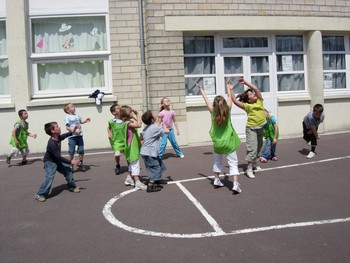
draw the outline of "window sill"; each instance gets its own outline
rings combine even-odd
[[[0,109],[8,109],[15,108],[15,103],[4,101],[4,102],[0,100]]]

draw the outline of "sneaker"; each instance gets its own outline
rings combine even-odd
[[[213,184],[215,189],[221,187],[225,185],[219,180],[221,179],[216,178],[215,180],[214,178],[214,183]]]
[[[232,190],[235,194],[238,194],[242,192],[241,187],[240,189],[240,184],[238,182],[234,182]]]
[[[40,201],[38,202],[42,202],[46,201],[46,198],[44,196],[40,195],[35,195],[35,200]]]
[[[137,181],[135,185],[135,189],[138,190],[147,190],[147,186],[140,181]]]
[[[9,164],[10,164],[11,160],[11,157],[7,157],[6,159],[6,163]]]
[[[26,165],[27,164],[27,160],[22,160],[21,163],[21,165]]]
[[[147,186],[147,190],[145,191],[150,192],[156,192],[161,191],[162,187],[163,189],[162,185],[152,184],[154,183],[149,183]]]
[[[115,171],[114,169],[116,175],[119,175],[120,173],[120,165],[116,165]]]
[[[259,161],[262,163],[267,163],[267,159],[263,157],[260,157]]]
[[[311,150],[307,156],[307,158],[310,158],[308,159],[315,157],[316,154],[313,152]]]
[[[164,185],[169,183],[168,182],[164,180],[157,180],[153,183],[160,185]]]
[[[82,170],[80,171],[84,172],[86,171],[86,167],[84,166],[82,161],[80,161],[77,166],[78,166],[79,170]]]
[[[124,184],[127,186],[134,186],[135,184],[131,176],[128,176],[125,181]]]
[[[185,156],[183,154],[178,157],[180,158],[184,158]]]
[[[247,177],[250,177],[248,178],[254,179],[255,177],[255,176],[252,169],[247,169],[246,172]]]
[[[80,188],[76,187],[74,188],[69,188],[69,191],[75,193],[80,193],[81,192]]]
[[[310,146],[311,146],[311,141],[307,142],[307,145]]]
[[[259,166],[255,166],[254,165],[253,170],[258,171],[262,170],[263,169]]]
[[[273,156],[272,161],[277,161],[278,160],[277,157],[274,157]]]

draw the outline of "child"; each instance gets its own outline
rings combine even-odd
[[[266,123],[263,128],[263,132],[265,140],[265,145],[264,145],[260,159],[260,162],[265,163],[270,159],[274,161],[277,161],[276,153],[276,149],[277,141],[279,134],[277,122],[276,117],[269,114],[268,110],[265,109],[265,114],[267,122]]]
[[[28,136],[33,138],[36,139],[37,135],[33,134],[28,131],[29,125],[27,121],[26,121],[28,117],[28,113],[26,110],[22,109],[18,111],[19,118],[21,119],[16,122],[12,131],[12,135],[10,140],[10,144],[12,147],[10,154],[7,156],[6,163],[10,165],[11,159],[13,156],[17,156],[18,152],[20,152],[22,156],[22,160],[21,165],[26,165],[27,163],[27,157],[29,153],[29,149],[28,147],[27,140]]]
[[[46,123],[44,127],[45,131],[50,137],[47,144],[46,152],[43,159],[44,163],[45,174],[45,178],[40,187],[35,197],[36,201],[42,202],[46,201],[48,195],[52,185],[56,171],[64,175],[67,182],[68,190],[74,193],[79,193],[80,189],[75,185],[74,179],[72,173],[71,165],[76,165],[80,161],[75,159],[70,160],[65,158],[61,155],[61,141],[73,134],[69,132],[61,135],[61,129],[56,122],[49,122],[51,123]]]
[[[125,126],[124,122],[120,119],[120,106],[117,104],[115,104],[110,107],[110,111],[114,116],[114,118],[108,121],[108,129],[107,127],[108,138],[110,142],[110,144],[114,152],[115,160],[116,164],[115,173],[116,175],[120,174],[120,158],[121,154],[124,150],[125,146]]]
[[[245,111],[247,113],[246,134],[246,141],[247,153],[245,159],[248,163],[246,174],[249,178],[255,178],[253,170],[257,170],[262,169],[256,165],[259,154],[263,144],[263,127],[266,123],[266,119],[264,111],[262,94],[258,88],[254,85],[246,81],[242,76],[239,80],[240,83],[249,87],[250,88],[241,94],[236,98],[233,91],[233,86],[231,83],[230,78],[227,79],[227,85],[229,85],[232,93],[231,96],[234,104]]]
[[[302,125],[303,125],[303,137],[306,142],[307,142],[309,146],[311,143],[311,150],[307,156],[307,158],[312,158],[316,155],[315,151],[317,144],[317,140],[321,138],[320,137],[317,131],[318,131],[318,127],[324,120],[325,116],[323,112],[323,106],[320,104],[315,104],[312,112],[310,112],[304,117]]]
[[[154,124],[156,120],[150,110],[147,110],[142,116],[142,121],[147,126],[143,129],[142,134],[143,142],[140,153],[144,161],[147,171],[149,179],[150,180],[147,187],[147,192],[153,192],[160,191],[162,187],[161,184],[166,182],[162,180],[162,173],[167,169],[159,156],[158,156],[161,137],[165,134],[167,134],[171,131],[163,124],[163,129],[158,126]]]
[[[75,113],[76,109],[72,103],[68,103],[64,105],[64,112],[67,113],[65,120],[66,129],[73,134],[68,138],[68,147],[69,147],[68,151],[70,160],[73,160],[76,148],[77,146],[77,152],[79,155],[79,160],[78,167],[83,171],[85,171],[85,167],[83,164],[84,151],[84,147],[83,134],[81,124],[84,124],[91,121],[90,118],[87,118],[83,121],[81,116]]]
[[[141,145],[139,137],[137,132],[137,128],[140,128],[142,124],[141,119],[136,110],[134,110],[128,106],[122,106],[120,110],[120,114],[121,120],[123,120],[125,124],[124,133],[125,131],[125,147],[124,154],[126,159],[128,163],[128,171],[129,173],[125,181],[125,185],[135,186],[135,189],[140,190],[147,190],[147,186],[142,183],[139,178],[140,170],[139,158],[140,154]]]
[[[183,158],[184,158],[184,155],[180,149],[175,136],[174,129],[173,127],[175,126],[177,133],[177,135],[181,135],[180,134],[176,120],[175,116],[175,112],[172,110],[170,110],[170,100],[166,97],[164,97],[161,101],[161,107],[159,113],[159,125],[164,124],[169,128],[170,132],[169,134],[165,134],[162,138],[161,144],[160,147],[159,156],[161,159],[163,155],[167,144],[167,142],[168,138],[170,142],[178,157]]]
[[[226,101],[223,97],[219,95],[214,98],[213,104],[210,103],[202,87],[198,84],[196,84],[200,91],[206,103],[207,108],[211,114],[212,125],[209,133],[213,142],[214,150],[214,159],[213,172],[215,173],[214,184],[213,182],[215,188],[222,187],[223,183],[220,181],[219,174],[223,172],[222,157],[226,156],[229,166],[229,175],[233,177],[233,192],[237,194],[242,192],[238,179],[239,172],[238,169],[238,161],[236,149],[240,146],[241,142],[231,123],[231,113],[232,101],[230,97],[230,86],[227,85],[228,100]]]

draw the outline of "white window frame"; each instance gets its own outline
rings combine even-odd
[[[11,91],[10,89],[9,94],[4,94],[0,95],[0,102],[9,102],[11,97]],[[6,53],[1,55],[0,53],[0,60],[5,61],[7,60],[8,62],[8,54],[6,49]],[[6,18],[0,17],[0,21],[5,23],[5,34],[6,32]]]

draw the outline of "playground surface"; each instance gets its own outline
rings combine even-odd
[[[214,190],[212,183],[213,150],[211,145],[182,147],[185,159],[177,158],[169,147],[163,159],[167,169],[163,177],[169,183],[159,192],[149,193],[124,185],[127,169],[125,159],[121,160],[122,174],[114,175],[114,155],[109,149],[89,151],[85,155],[86,172],[74,171],[74,177],[77,185],[82,188],[81,194],[67,191],[64,177],[57,173],[48,199],[42,203],[35,201],[34,196],[42,181],[44,172],[41,155],[30,155],[28,165],[20,166],[20,159],[13,159],[9,167],[2,157],[0,163],[0,263],[19,262],[145,262],[285,262],[349,262],[350,224],[350,133],[321,135],[315,158],[306,159],[310,147],[300,138],[282,139],[277,144],[278,161],[259,164],[263,170],[256,172],[256,179],[250,179],[244,175],[245,165],[245,142],[237,151],[239,162],[241,194],[233,194],[231,181],[227,176],[221,175],[225,186]],[[146,171],[141,158],[141,179],[147,180]]]

